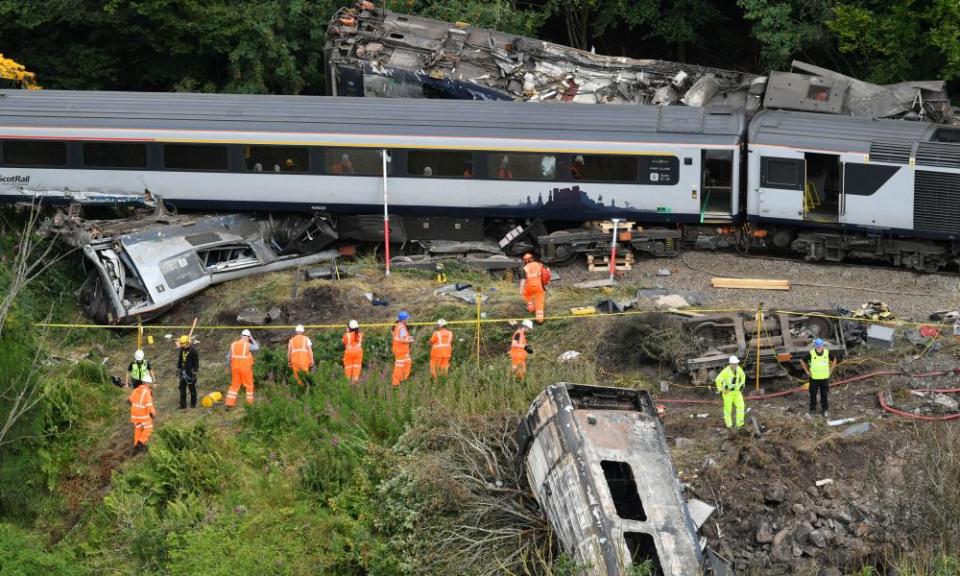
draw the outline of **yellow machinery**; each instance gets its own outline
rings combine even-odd
[[[23,88],[31,90],[38,90],[42,88],[36,82],[36,77],[34,73],[27,71],[24,66],[10,59],[5,58],[0,52],[0,79],[11,80],[17,88]]]

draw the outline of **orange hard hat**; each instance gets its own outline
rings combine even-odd
[[[523,256],[523,260],[526,262],[532,261],[533,259],[533,254],[531,253],[525,253]]]

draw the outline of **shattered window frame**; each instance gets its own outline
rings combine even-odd
[[[149,167],[148,147],[146,142],[82,142],[82,165],[87,168],[104,169],[145,169]],[[134,154],[127,154],[136,150]]]
[[[306,146],[295,146],[260,144],[245,144],[243,148],[243,166],[244,172],[251,173],[310,173],[310,148]],[[254,156],[254,150],[260,150],[263,157]],[[254,170],[258,163],[261,167],[260,171]],[[292,161],[292,166],[287,166],[287,160]],[[273,169],[274,166],[279,166],[279,171]]]
[[[382,160],[383,148],[340,147],[342,148],[324,148],[323,153],[323,166],[324,174],[338,176],[361,176],[366,177],[383,175]],[[339,165],[343,153],[348,155],[353,171],[349,173],[335,172],[335,166]],[[387,175],[393,175],[392,151],[387,149]],[[372,167],[368,172],[357,170],[358,164],[361,168],[368,165]],[[375,170],[373,167],[375,160]],[[358,158],[362,161],[357,162]]]
[[[639,183],[639,156],[616,154],[573,154],[569,156],[568,167],[570,174],[569,181],[578,182],[619,183]],[[632,178],[598,178],[594,176],[594,172],[602,174],[610,170],[603,165],[623,161],[632,163]],[[577,157],[583,157],[584,177],[578,179],[573,176],[573,167]],[[598,164],[601,169],[592,171],[589,167],[592,163]],[[628,171],[624,170],[616,176],[625,175]]]
[[[204,172],[228,172],[230,167],[230,146],[226,144],[207,144],[177,143],[163,142],[162,147],[163,160],[162,165],[164,170],[169,171]],[[205,166],[188,166],[203,160],[209,160],[212,156],[205,153],[222,148],[222,167],[209,165]],[[174,156],[178,161],[187,160],[179,165],[170,165],[171,158],[167,151],[176,149],[178,153]]]
[[[68,163],[68,147],[66,141],[52,140],[9,139],[2,142],[2,158],[4,166],[17,167],[66,167]],[[10,159],[11,152],[20,158]],[[36,158],[34,159],[23,160],[32,155]],[[17,150],[18,146],[22,149]],[[35,149],[30,150],[31,146]]]
[[[556,153],[494,151],[487,154],[487,179],[501,181],[505,180],[526,181],[557,181],[558,158]],[[507,158],[511,169],[511,178],[503,178],[499,176],[503,158]],[[548,158],[552,159],[552,173],[549,177],[543,174],[544,165],[543,161]],[[516,166],[522,167],[522,171],[518,173],[515,169]]]
[[[471,180],[476,178],[477,173],[476,166],[476,156],[474,152],[469,150],[433,149],[412,149],[406,151],[406,177],[457,179]],[[427,162],[417,156],[425,156],[430,154],[435,155],[433,161]],[[464,173],[468,163],[473,170],[469,176]],[[427,167],[431,168],[431,174],[426,176],[423,172]],[[450,171],[439,171],[441,165],[445,169],[449,167]],[[458,167],[453,167],[454,163]]]

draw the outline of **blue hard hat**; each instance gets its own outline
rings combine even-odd
[[[816,347],[820,347],[824,345],[824,341],[822,339],[818,338],[817,337],[814,341],[814,346]]]
[[[401,321],[406,321],[410,316],[408,312],[404,310],[405,311],[400,311],[398,315],[398,320]]]

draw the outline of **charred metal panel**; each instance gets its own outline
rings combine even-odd
[[[530,486],[563,546],[590,576],[626,576],[632,564],[651,559],[655,573],[670,576],[689,576],[701,573],[702,554],[694,525],[687,510],[671,460],[662,428],[650,395],[644,391],[559,383],[550,386],[536,398],[518,431],[518,442]]]

